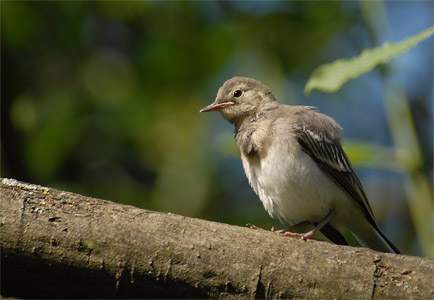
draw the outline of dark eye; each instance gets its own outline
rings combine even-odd
[[[235,90],[234,93],[234,97],[238,98],[242,95],[242,91],[240,90]]]

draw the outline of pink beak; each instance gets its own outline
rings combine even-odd
[[[228,101],[230,102],[216,103],[215,102],[201,109],[200,112],[217,111],[224,107],[230,106],[235,104],[233,103],[235,102]]]

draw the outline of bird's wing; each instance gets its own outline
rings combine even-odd
[[[324,132],[318,133],[311,129],[304,126],[299,126],[296,133],[297,139],[304,152],[308,154],[331,179],[351,196],[360,206],[370,224],[378,234],[383,242],[396,253],[401,253],[381,231],[375,221],[375,218],[360,181],[352,168],[349,160],[341,146],[339,140],[334,140]],[[333,229],[325,232],[334,238]]]
[[[323,132],[319,133],[305,126],[298,126],[296,133],[296,137],[304,152],[308,154],[331,179],[339,186],[350,195],[353,199],[357,201],[369,221],[374,228],[378,229],[373,213],[363,188],[357,176],[352,168],[349,160],[342,148],[339,141],[334,140],[329,137]]]

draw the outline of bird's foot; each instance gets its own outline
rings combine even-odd
[[[274,226],[271,230],[271,231],[279,234],[283,234],[287,233],[292,234],[297,234],[292,232],[291,231],[289,228],[285,229],[278,230],[274,230]]]
[[[265,229],[261,228],[249,223],[247,223],[246,226],[247,226],[251,229],[258,230],[263,230]]]
[[[280,234],[284,236],[301,238],[302,240],[313,239],[313,237],[315,233],[315,231],[313,230],[306,233],[294,233],[289,230],[294,228],[290,228],[279,230],[275,230],[275,228],[273,226],[270,231],[274,233]],[[256,230],[260,230],[265,231],[265,229],[258,227],[255,225],[249,223],[245,225],[252,229]]]
[[[267,231],[268,230],[258,227],[255,225],[248,223],[245,225],[252,229],[259,230]],[[281,233],[279,232],[283,230],[280,230],[276,231],[273,226],[270,231],[274,233]]]
[[[306,233],[295,233],[284,230],[283,234],[282,232],[281,234],[285,236],[292,237],[296,237],[302,239],[302,240],[313,239],[315,233],[314,231],[310,231]]]

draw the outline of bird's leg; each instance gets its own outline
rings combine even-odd
[[[331,211],[315,228],[310,231],[306,233],[295,233],[291,231],[313,224],[312,223],[306,220],[301,222],[286,229],[280,230],[274,230],[274,226],[271,230],[273,232],[281,234],[285,236],[293,237],[297,237],[302,239],[304,240],[309,239],[313,239],[314,236],[316,232],[320,230],[336,215],[336,211]],[[260,230],[265,230],[252,224],[247,224],[251,229]]]
[[[335,211],[331,211],[315,228],[310,231],[306,233],[301,234],[299,233],[287,232],[283,233],[284,236],[297,237],[298,237],[304,240],[308,239],[312,239],[316,232],[318,231],[326,225],[336,214],[336,212]]]
[[[288,233],[286,232],[291,232],[298,229],[313,224],[310,222],[305,220],[297,224],[285,229],[279,230],[274,230],[274,226],[271,231],[274,232],[281,234]]]

